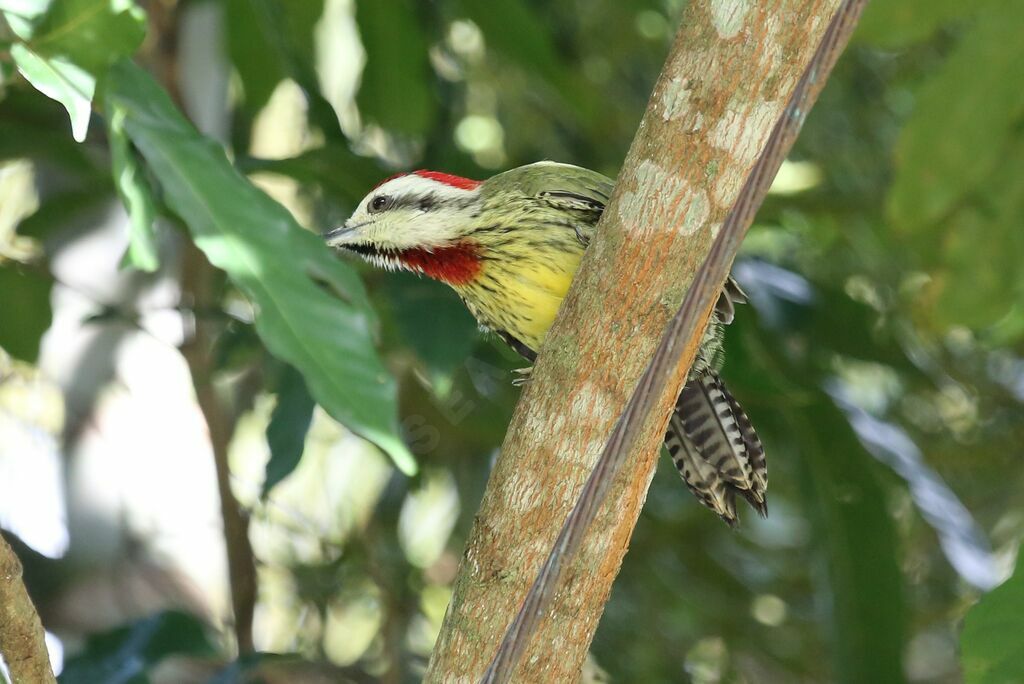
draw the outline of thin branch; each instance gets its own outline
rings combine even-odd
[[[242,383],[234,408],[218,394],[214,385],[214,360],[215,324],[221,322],[207,312],[220,310],[218,295],[224,277],[191,241],[186,241],[182,264],[182,300],[179,307],[194,326],[180,350],[189,367],[198,404],[207,425],[214,460],[226,549],[234,628],[239,655],[254,651],[252,628],[258,586],[255,559],[249,536],[249,516],[232,493],[228,448],[240,412],[259,388],[251,382]],[[181,110],[186,111],[178,78],[179,74],[178,54],[180,16],[178,3],[150,2],[147,7],[151,26],[157,39],[145,61]]]
[[[228,449],[237,418],[217,393],[213,381],[213,337],[210,319],[193,318],[193,332],[181,349],[189,367],[198,403],[207,424],[214,460],[226,547],[235,632],[239,655],[254,651],[252,630],[254,611],[257,595],[257,581],[255,560],[249,537],[249,518],[231,491]],[[188,242],[183,263],[182,284],[184,305],[195,310],[205,310],[215,305],[218,282],[222,277],[194,244]]]
[[[7,665],[13,684],[44,684],[56,681],[53,674],[44,637],[44,630],[35,608],[26,590],[22,577],[22,565],[11,547],[0,534],[0,654]]]
[[[679,377],[678,369],[690,366],[710,310],[728,274],[740,244],[782,163],[797,137],[808,112],[815,102],[853,31],[868,0],[847,0],[836,12],[819,46],[776,124],[714,243],[649,364],[563,527],[546,561],[515,619],[506,632],[501,644],[482,681],[488,684],[503,684],[509,681],[516,666],[558,588],[563,569],[573,560],[587,531],[608,494],[612,481],[626,461],[648,418],[656,408],[670,378]]]

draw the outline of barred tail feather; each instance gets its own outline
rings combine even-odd
[[[717,470],[700,453],[687,435],[681,418],[678,412],[674,412],[670,419],[665,441],[666,446],[681,477],[688,488],[701,503],[716,513],[730,526],[735,526],[737,522],[734,494],[722,479]]]
[[[666,443],[683,480],[703,504],[715,512],[732,526],[736,524],[735,495],[740,493],[762,516],[767,513],[765,493],[767,483],[764,450],[748,418],[714,371],[709,371],[688,382],[682,391],[670,421]]]
[[[738,402],[722,383],[721,389],[731,407],[744,442],[752,469],[753,480],[751,488],[742,492],[744,496],[748,501],[762,517],[767,517],[767,509],[766,494],[768,482],[767,462],[764,448],[749,418]]]

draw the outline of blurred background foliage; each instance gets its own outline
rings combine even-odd
[[[614,176],[628,148],[684,6],[684,0],[191,0],[0,0],[0,526],[20,551],[63,681],[417,681],[437,633],[466,536],[517,395],[507,372],[519,362],[496,341],[482,338],[452,293],[434,283],[332,259],[312,234],[337,224],[381,176],[423,166],[474,177],[545,158],[577,163]],[[960,659],[959,628],[975,599],[1011,575],[1024,526],[1024,231],[1024,93],[1019,82],[1024,4],[1010,0],[879,0],[872,4],[747,238],[735,272],[753,300],[730,329],[725,376],[764,436],[771,467],[771,516],[732,532],[696,504],[664,461],[594,643],[587,676],[603,671],[615,681],[1021,682],[1021,572],[968,615]],[[231,489],[247,515],[258,580],[253,652],[237,655],[211,438],[192,383],[208,382],[226,416]],[[198,326],[208,326],[203,379],[178,350]],[[214,275],[200,298],[193,278],[196,267]]]

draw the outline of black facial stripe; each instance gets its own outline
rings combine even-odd
[[[435,209],[439,206],[439,200],[435,193],[425,193],[423,194],[408,194],[395,197],[389,209],[408,208],[415,208],[424,211],[431,211]]]
[[[437,205],[437,199],[435,195],[431,193],[420,197],[418,201],[418,208],[422,211],[432,211]]]

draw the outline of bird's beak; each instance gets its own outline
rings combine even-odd
[[[357,230],[367,223],[353,224],[347,222],[341,226],[324,232],[321,236],[326,242],[328,246],[333,247],[343,245],[350,241],[355,235]]]

